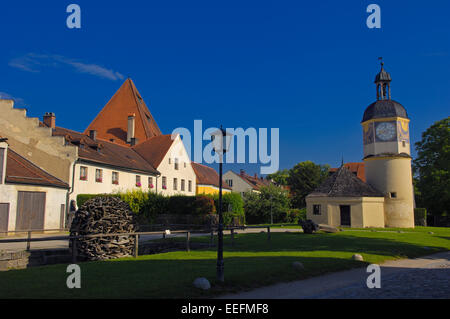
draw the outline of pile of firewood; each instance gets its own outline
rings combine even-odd
[[[99,234],[122,233],[131,233],[136,231],[136,224],[135,215],[131,210],[128,204],[115,197],[108,197],[104,196],[94,198],[86,201],[76,213],[70,231],[70,236],[78,236]],[[77,257],[81,260],[101,260],[124,257],[133,255],[135,242],[135,237],[127,235],[107,237],[95,237],[91,238],[87,237],[79,238],[75,240]],[[70,245],[72,248],[73,240]]]

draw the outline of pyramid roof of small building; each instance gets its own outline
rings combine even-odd
[[[384,197],[384,195],[380,192],[354,175],[351,171],[344,166],[341,166],[334,174],[329,177],[317,188],[311,193],[307,196],[316,196],[339,197]]]

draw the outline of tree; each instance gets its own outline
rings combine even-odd
[[[422,135],[422,140],[416,143],[417,157],[413,162],[413,166],[415,177],[416,194],[421,194],[416,200],[417,205],[425,207],[430,214],[436,216],[449,216],[450,211],[450,116],[435,123],[426,130]]]
[[[305,197],[321,184],[329,175],[329,165],[318,165],[310,161],[306,161],[297,164],[291,169],[289,171],[288,184],[290,188],[292,198],[291,199],[291,205],[295,208],[303,208],[306,206]]]
[[[263,186],[259,189],[260,193],[252,192],[248,192],[244,194],[244,208],[247,222],[252,223],[271,223],[272,217],[274,223],[285,221],[290,205],[288,194],[286,190],[274,185],[270,185],[266,186]]]
[[[288,185],[289,171],[288,169],[284,169],[271,174],[267,175],[267,179],[272,181],[279,185],[283,185],[284,186]]]

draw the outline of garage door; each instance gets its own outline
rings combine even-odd
[[[0,232],[4,232],[8,231],[9,213],[9,203],[0,203]]]
[[[19,191],[18,194],[17,208],[16,225],[16,230],[39,230],[44,229],[45,201],[46,199],[46,192],[27,192]]]

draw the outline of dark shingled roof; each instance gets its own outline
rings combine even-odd
[[[390,74],[386,71],[385,71],[383,67],[382,67],[381,71],[377,74],[375,79],[375,83],[382,81],[388,82],[392,81]]]
[[[329,177],[315,190],[307,196],[317,196],[340,197],[385,197],[382,193],[378,191],[368,184],[364,182],[358,178],[349,170],[345,166],[341,166],[333,175]]]
[[[395,101],[391,100],[378,100],[367,107],[364,113],[362,123],[371,119],[381,118],[396,117],[408,118],[406,110],[401,104]]]
[[[78,155],[80,160],[120,168],[134,172],[155,175],[160,173],[148,162],[133,149],[127,146],[120,145],[112,142],[100,139],[93,140],[87,135],[71,130],[60,127],[56,127],[53,131],[53,136],[61,136],[65,137],[66,142],[78,147]]]

